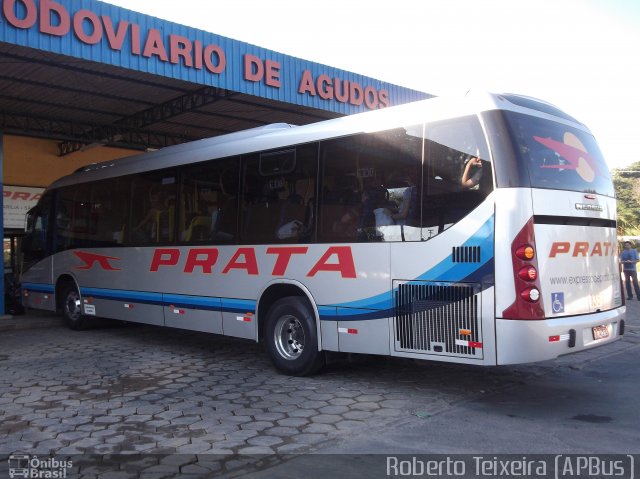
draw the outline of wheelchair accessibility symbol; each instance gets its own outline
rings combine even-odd
[[[552,309],[554,314],[564,313],[564,293],[560,292],[556,293],[552,293]]]

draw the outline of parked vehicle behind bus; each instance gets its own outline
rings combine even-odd
[[[584,125],[547,103],[521,96],[483,94],[454,99],[438,98],[299,127],[277,124],[199,141],[87,167],[52,184],[29,215],[22,283],[26,307],[61,311],[71,329],[82,329],[93,316],[221,334],[263,342],[277,369],[292,375],[312,374],[322,368],[326,351],[378,354],[471,364],[492,365],[539,361],[613,342],[624,333],[624,306],[619,277],[614,190],[609,172],[592,134]]]

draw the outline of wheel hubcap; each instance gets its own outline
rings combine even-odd
[[[67,296],[65,304],[65,310],[67,317],[74,321],[78,320],[81,315],[81,304],[78,292],[72,291]]]
[[[303,352],[305,344],[305,336],[303,327],[301,323],[296,317],[290,315],[286,315],[279,318],[274,331],[274,338],[276,347],[280,355],[284,358],[290,360],[297,359]]]

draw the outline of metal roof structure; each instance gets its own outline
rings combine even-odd
[[[84,61],[77,61],[55,54],[0,44],[0,129],[7,133],[60,140],[60,155],[69,153],[84,145],[99,144],[137,149],[157,148],[277,122],[303,124],[341,116],[339,113],[285,104],[219,88],[196,84]]]
[[[292,57],[92,0],[3,0],[0,15],[0,132],[59,140],[60,155],[97,145],[142,149],[157,148],[279,122],[302,125],[348,114],[426,98],[430,95]]]

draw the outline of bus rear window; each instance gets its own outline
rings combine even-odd
[[[519,169],[524,169],[522,177],[529,177],[531,187],[536,188],[558,189],[614,196],[614,190],[609,170],[593,136],[581,130],[550,120],[512,112],[504,112],[513,142]]]

